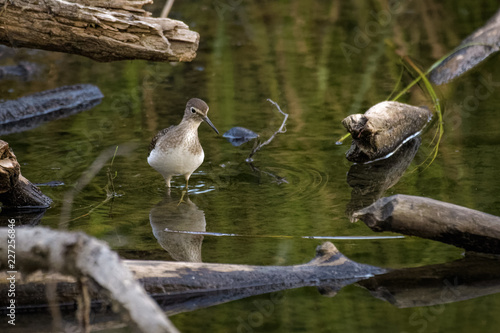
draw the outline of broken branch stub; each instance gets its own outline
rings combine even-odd
[[[376,104],[363,114],[356,114],[346,117],[342,122],[343,125],[352,136],[352,144],[345,157],[350,161],[361,163],[374,160],[385,157],[390,153],[396,150],[407,140],[420,132],[430,120],[432,116],[431,111],[424,107],[417,107],[397,102],[387,101]]]
[[[190,61],[195,58],[199,40],[199,34],[193,31],[183,22],[166,18],[152,18],[140,8],[149,1],[128,1],[124,2],[99,0],[95,5],[94,1],[74,0],[70,1],[56,0],[33,1],[27,0],[0,0],[0,43],[13,47],[27,47],[82,55],[103,62],[120,60],[137,59],[156,61]]]
[[[20,166],[15,155],[9,147],[8,143],[0,139],[0,200],[3,209],[8,208],[48,208],[52,202],[50,198],[46,196],[34,185],[31,182],[21,175]]]
[[[354,213],[352,217],[360,219],[375,232],[390,231],[435,240],[462,248],[469,251],[496,254],[500,254],[500,217],[495,216],[468,208],[423,197],[404,195],[400,194],[380,199],[371,205]]]

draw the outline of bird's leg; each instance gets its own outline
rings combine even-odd
[[[182,192],[181,198],[177,206],[179,206],[182,202],[186,202],[183,200],[184,196],[188,193],[188,183],[189,179],[190,178],[186,177],[186,184],[185,188]]]
[[[166,176],[165,179],[166,183],[166,187],[169,188],[171,187],[170,180],[171,182],[171,176]]]

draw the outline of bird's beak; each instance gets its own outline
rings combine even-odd
[[[202,118],[204,119],[203,120],[218,134],[219,134],[219,132],[207,116],[206,116]]]

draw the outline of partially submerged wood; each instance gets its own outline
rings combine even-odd
[[[339,252],[333,244],[327,242],[317,248],[316,258],[306,264],[291,266],[258,266],[223,264],[176,262],[124,260],[124,264],[134,275],[148,293],[155,297],[169,314],[192,310],[255,295],[299,287],[330,285],[339,290],[344,286],[369,277],[387,272],[386,269],[358,263],[352,261]],[[60,302],[73,305],[75,298],[79,292],[74,279],[69,279],[59,274],[37,274],[25,278],[16,287],[19,291],[17,299],[19,306],[31,306],[47,304],[44,298],[45,286],[48,281],[58,283],[57,290]],[[91,290],[92,301],[102,301],[102,295]],[[6,280],[0,279],[0,291],[7,287]],[[5,306],[4,300],[0,299],[0,306]]]
[[[417,107],[397,102],[392,102],[386,101],[375,105],[363,114],[354,114],[347,117],[342,121],[343,125],[352,136],[352,144],[345,157],[350,161],[361,163],[382,158],[393,152],[407,140],[420,132],[430,120],[432,116],[431,111],[424,107]]]
[[[30,209],[37,208],[48,208],[52,202],[50,198],[46,196],[34,185],[21,174],[20,167],[16,157],[6,141],[0,140],[0,201],[2,204],[2,209],[11,208],[19,209],[20,208],[26,208]]]
[[[15,270],[29,274],[38,270],[56,272],[71,276],[78,280],[84,278],[89,279],[90,284],[98,287],[100,292],[111,298],[116,306],[121,309],[124,319],[129,320],[142,332],[153,333],[178,332],[158,306],[135,280],[131,272],[124,267],[115,252],[111,251],[106,244],[82,233],[73,233],[56,231],[45,228],[37,227],[33,228],[17,228],[15,235]],[[8,270],[7,247],[8,228],[0,228],[0,270]],[[20,280],[16,278],[16,305],[22,299],[23,289],[17,289],[17,284]],[[34,299],[41,296],[33,294],[29,295]]]
[[[394,270],[384,274],[375,276],[358,282],[357,284],[369,290],[373,296],[386,301],[399,308],[406,308],[439,305],[456,302],[493,294],[500,293],[500,258],[491,258],[472,256],[467,257],[453,262],[419,267]]]
[[[476,66],[492,54],[500,51],[500,9],[488,22],[465,39],[462,42],[452,53],[435,68],[431,71],[430,78],[433,83],[440,85],[448,82]]]
[[[353,217],[360,219],[375,232],[389,231],[436,240],[462,248],[466,250],[487,253],[500,254],[500,217],[495,216],[460,206],[427,198],[407,195],[396,195],[380,199],[373,204],[353,214]]]
[[[0,43],[13,47],[28,47],[83,55],[98,61],[111,61],[131,59],[140,59],[156,61],[190,61],[195,58],[199,40],[199,34],[193,31],[183,22],[166,18],[154,18],[141,9],[142,5],[151,1],[131,0],[127,1],[51,0],[38,1],[22,0],[0,0],[1,13],[0,18]]]
[[[104,97],[98,87],[90,84],[77,84],[79,85],[64,86],[49,90],[44,91],[21,97],[15,100],[8,100],[0,103],[0,135],[5,135],[24,131],[35,128],[46,122],[72,115],[91,108],[99,104]]]

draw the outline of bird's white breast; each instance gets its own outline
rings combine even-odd
[[[178,148],[160,148],[157,146],[151,152],[148,158],[148,163],[156,170],[165,177],[171,175],[190,175],[201,165],[204,159],[204,153],[202,149],[200,154],[193,154],[193,152],[188,149]]]

